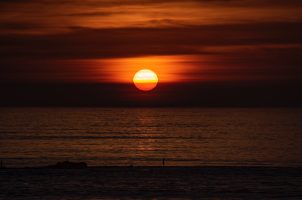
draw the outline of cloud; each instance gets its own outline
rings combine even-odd
[[[23,24],[29,28],[13,29],[2,26],[1,33],[37,34],[43,34],[63,32],[70,26],[79,26],[93,28],[122,28],[137,27],[196,26],[204,25],[255,22],[300,22],[302,18],[300,10],[302,5],[301,1],[294,0],[284,1],[278,0],[274,1],[270,0],[266,0],[262,1],[258,0],[212,0],[214,1],[204,0],[200,1],[194,0],[185,1],[175,0],[128,0],[124,1],[118,0],[88,0],[84,1],[76,0],[64,0],[60,1],[48,0],[34,0],[20,1],[0,1],[0,24]],[[33,24],[37,26],[30,26]]]
[[[3,30],[7,31],[8,30],[31,30],[33,29],[42,28],[42,26],[40,24],[30,23],[12,22],[8,22],[4,23],[1,23],[0,26],[0,31]]]
[[[193,64],[201,71],[186,72],[191,76],[230,77],[234,76],[247,80],[249,74],[251,78],[260,77],[285,77],[295,79],[301,77],[302,16],[300,10],[301,1],[293,0],[286,1],[276,0],[213,0],[192,1],[132,0],[125,1],[115,0],[89,0],[85,1],[75,0],[52,1],[48,0],[36,0],[22,1],[0,1],[0,59],[1,81],[13,77],[17,80],[23,77],[42,79],[51,77],[76,79],[95,75],[94,70],[84,65],[78,66],[77,60],[83,60],[134,57],[154,55],[158,56],[183,55],[194,55],[200,59]],[[66,64],[63,60],[71,60],[76,63]]]
[[[71,16],[88,17],[92,17],[105,16],[109,16],[117,14],[125,14],[128,12],[124,11],[95,11],[89,12],[89,11],[87,12],[78,12],[63,14],[63,16]]]
[[[0,35],[0,44],[1,48],[0,53],[0,57],[25,57],[32,58],[39,57],[56,59],[61,58],[71,59],[76,58],[93,58],[122,57],[146,55],[162,55],[185,54],[194,54],[211,53],[202,50],[202,47],[217,46],[279,44],[302,44],[302,23],[256,23],[252,24],[211,25],[204,26],[175,28],[132,28],[110,29],[94,29],[82,27],[70,27],[70,31],[65,33],[45,35]]]
[[[246,24],[210,25],[191,27],[173,28],[169,27],[163,28],[131,28],[109,29],[96,29],[81,27],[70,27],[70,31],[58,34],[38,35],[27,35],[13,34],[0,36],[0,60],[1,80],[35,79],[44,80],[52,79],[67,80],[103,80],[106,75],[102,74],[107,68],[100,61],[104,59],[147,56],[193,55],[199,59],[186,61],[181,63],[184,67],[194,68],[193,72],[188,69],[182,76],[203,80],[203,76],[209,79],[221,80],[257,80],[261,79],[292,80],[302,79],[302,29],[302,23],[248,23]],[[99,60],[97,67],[95,63],[89,64],[89,60]],[[101,77],[94,77],[98,70]]]

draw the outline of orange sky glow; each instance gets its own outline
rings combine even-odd
[[[1,66],[6,66],[3,75],[2,81],[44,81],[83,82],[130,83],[135,72],[144,68],[151,69],[157,73],[161,83],[233,80],[275,80],[298,79],[299,54],[293,52],[302,48],[300,23],[302,19],[301,9],[302,5],[301,1],[293,0],[288,1],[258,0],[228,1],[224,0],[206,1],[191,0],[185,1],[174,0],[168,1],[152,0],[129,0],[125,1],[115,0],[96,0],[76,1],[32,0],[28,1],[1,1],[0,28],[0,35],[3,39],[2,46],[0,53],[4,55],[0,62]]]

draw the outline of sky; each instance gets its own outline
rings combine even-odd
[[[113,105],[130,106],[153,105],[174,106],[300,106],[302,78],[302,0],[202,0],[67,0],[0,0],[0,88],[3,94],[0,105],[64,105],[109,106]],[[160,81],[158,87],[148,94],[140,93],[133,87],[132,78],[135,72],[143,68],[148,68],[156,72]]]

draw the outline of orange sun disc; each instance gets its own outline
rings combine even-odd
[[[156,73],[151,70],[147,69],[143,69],[137,72],[136,73],[133,78],[133,82],[137,89],[144,91],[148,91],[152,90],[156,87],[158,82],[158,78],[156,74]]]

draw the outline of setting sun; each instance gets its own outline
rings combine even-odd
[[[153,89],[157,86],[158,81],[158,77],[154,71],[147,69],[143,69],[137,72],[136,73],[133,78],[133,82],[136,87],[140,90],[145,91],[149,91]]]

